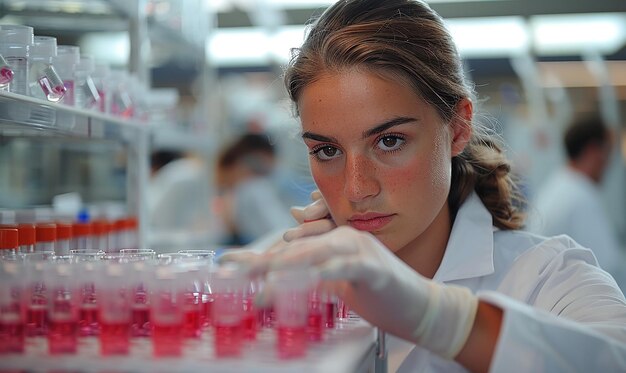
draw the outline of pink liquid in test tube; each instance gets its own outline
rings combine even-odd
[[[131,336],[136,337],[149,337],[151,334],[150,313],[149,310],[148,305],[142,304],[136,304],[132,306]]]
[[[49,353],[54,355],[57,354],[74,354],[77,350],[77,340],[78,324],[76,320],[65,320],[61,319],[57,320],[49,320],[48,342],[49,346]]]
[[[247,298],[243,300],[243,307],[244,311],[243,315],[243,319],[244,337],[248,340],[252,340],[256,339],[257,325],[257,314],[254,305],[252,296]]]
[[[335,320],[337,316],[337,312],[336,305],[334,302],[329,302],[325,303],[325,324],[326,328],[331,328],[331,329],[335,327]]]
[[[13,79],[14,73],[8,66],[2,66],[0,69],[0,84],[6,84],[10,83]]]
[[[194,307],[185,311],[184,336],[188,338],[199,338],[201,333],[201,323],[202,309],[199,307]]]
[[[3,315],[0,321],[0,353],[23,353],[24,351],[25,329],[23,321],[19,315]]]
[[[322,340],[323,332],[323,314],[318,310],[310,311],[308,316],[307,333],[310,341],[318,342]]]
[[[32,304],[28,306],[26,317],[26,335],[30,337],[39,336],[43,336],[47,334],[48,326],[46,304]]]
[[[218,357],[235,357],[240,355],[241,351],[243,336],[243,324],[239,323],[234,325],[215,325],[215,352]]]
[[[79,336],[91,336],[98,335],[99,330],[98,319],[98,310],[96,304],[84,304],[80,306],[79,317]]]
[[[153,322],[153,332],[152,339],[154,355],[158,357],[175,356],[181,356],[182,352],[182,335],[183,323],[163,324],[157,322]]]
[[[203,326],[206,327],[210,327],[212,324],[212,309],[213,299],[208,297],[204,299],[202,305],[204,314],[203,317]]]
[[[306,354],[307,342],[308,335],[306,327],[296,327],[278,326],[277,330],[278,346],[278,356],[282,359],[288,359],[301,357]]]
[[[120,322],[101,321],[101,326],[100,343],[102,355],[124,355],[128,354],[130,346],[130,323],[122,321]]]

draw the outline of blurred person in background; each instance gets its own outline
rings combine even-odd
[[[594,253],[601,267],[613,275],[624,291],[625,282],[626,262],[624,253],[619,244],[616,229],[608,214],[603,201],[600,186],[610,159],[612,144],[611,134],[599,113],[589,113],[575,117],[564,132],[563,143],[568,161],[562,168],[556,171],[539,190],[534,201],[530,206],[528,227],[530,231],[547,236],[566,234],[585,247],[590,248]]]
[[[280,184],[275,176],[276,163],[277,163],[275,146],[270,142],[268,135],[256,133],[246,133],[237,138],[234,142],[223,149],[218,157],[217,166],[217,178],[218,195],[215,207],[226,231],[221,244],[237,246],[247,244],[264,235],[291,227],[296,224],[290,213],[289,207],[292,201],[286,200]]]
[[[148,187],[147,207],[150,226],[156,231],[180,230],[189,231],[207,231],[211,220],[210,199],[211,192],[207,165],[202,159],[193,155],[166,149],[154,151],[151,155],[151,177]]]

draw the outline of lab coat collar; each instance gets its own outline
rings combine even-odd
[[[442,282],[479,277],[494,273],[493,246],[493,234],[494,230],[492,216],[474,191],[462,205],[457,213],[442,261],[433,279],[438,282]]]

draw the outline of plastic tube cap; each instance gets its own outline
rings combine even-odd
[[[107,233],[107,225],[106,221],[102,220],[95,220],[91,223],[92,225],[92,231],[93,235],[100,236],[106,233]]]
[[[18,246],[18,230],[14,228],[0,228],[0,249],[16,249]]]
[[[0,43],[5,44],[32,45],[34,41],[34,35],[33,28],[28,26],[18,25],[0,25]]]
[[[72,238],[73,236],[73,228],[72,224],[68,223],[62,223],[62,222],[56,224],[57,228],[57,240],[67,240]]]
[[[78,46],[64,45],[57,45],[57,55],[54,61],[56,69],[62,68],[60,69],[74,70],[75,66],[80,62],[80,50]]]
[[[78,237],[89,236],[92,234],[92,228],[91,223],[87,223],[77,222],[72,225],[73,235],[74,237]]]
[[[36,242],[52,242],[56,241],[56,224],[49,224],[44,223],[36,225]]]
[[[76,70],[84,71],[85,72],[89,73],[89,74],[93,72],[95,68],[95,62],[93,56],[89,55],[84,55],[80,56],[79,62],[76,67]]]
[[[57,56],[57,41],[55,37],[45,36],[35,36],[33,45],[30,49],[30,56],[34,58],[48,58]]]
[[[36,240],[36,232],[35,225],[31,224],[18,224],[18,234],[19,242],[18,242],[20,246],[25,245],[31,245],[35,244]]]

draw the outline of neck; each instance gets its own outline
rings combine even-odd
[[[427,229],[414,240],[401,249],[396,252],[397,256],[408,265],[423,276],[432,279],[439,267],[443,258],[451,230],[450,212],[447,202]]]
[[[600,183],[600,178],[597,171],[597,165],[592,164],[591,162],[587,162],[579,160],[570,160],[568,163],[568,167],[572,170],[578,173],[583,175],[595,183]]]

